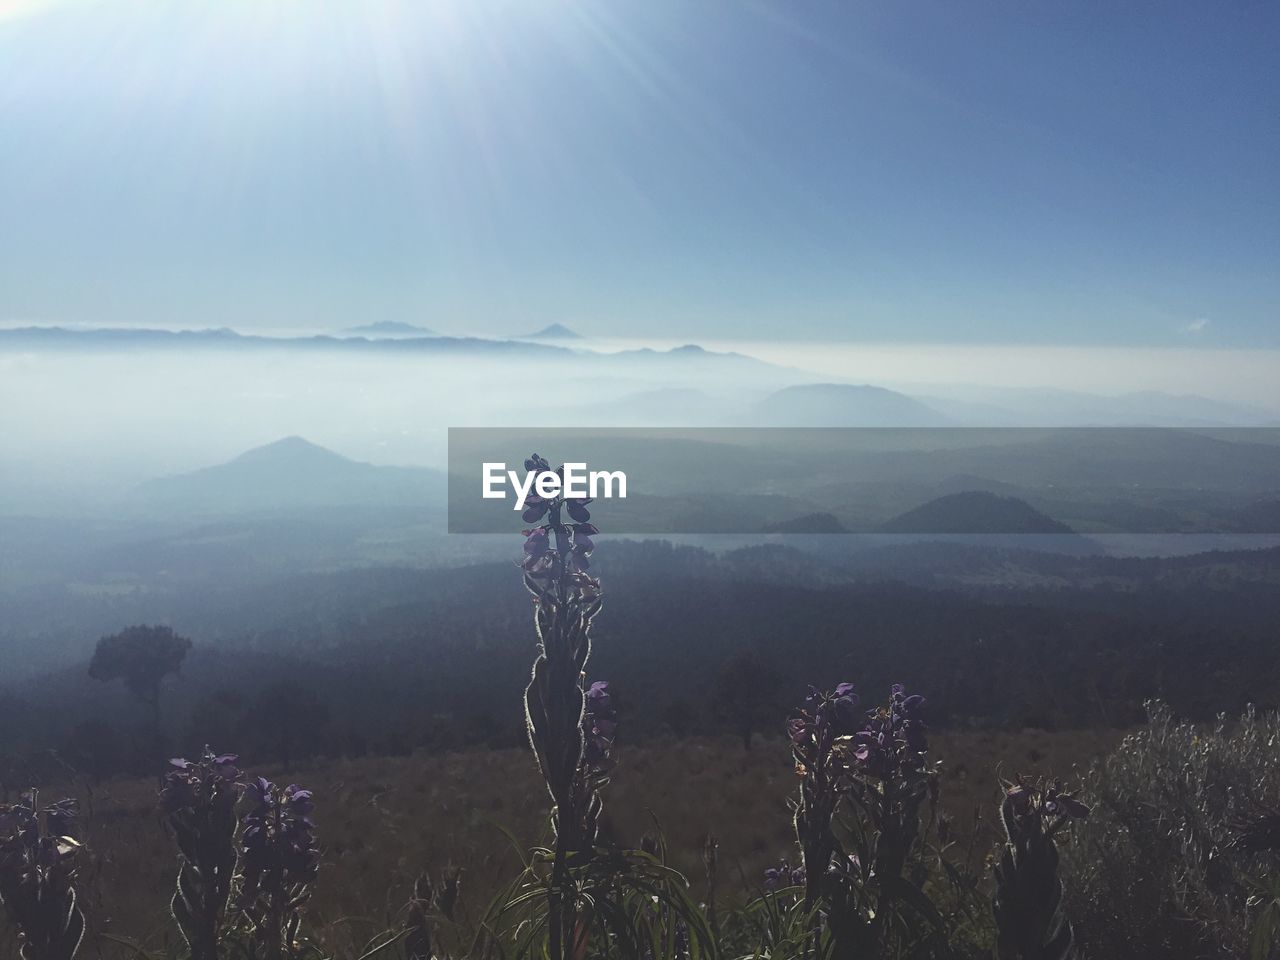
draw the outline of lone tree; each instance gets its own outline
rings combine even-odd
[[[192,641],[177,634],[170,627],[138,625],[129,627],[117,634],[101,638],[98,642],[89,669],[89,676],[102,681],[123,680],[130,692],[149,708],[157,739],[160,731],[160,697],[161,683],[166,676],[178,671],[192,645]]]

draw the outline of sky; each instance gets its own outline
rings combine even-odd
[[[1280,348],[1280,5],[1260,3],[937,3],[495,0],[324,3],[305,0],[0,0],[0,323],[81,323],[310,331],[392,319],[458,334],[519,333],[556,321],[600,337]]]

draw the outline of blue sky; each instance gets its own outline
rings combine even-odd
[[[578,2],[199,0],[0,0],[0,320],[311,330],[393,318],[456,333],[518,332],[557,321],[600,336],[1280,347],[1280,8],[1273,4],[1063,3]]]

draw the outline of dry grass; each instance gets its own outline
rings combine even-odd
[[[445,755],[321,762],[286,774],[274,769],[253,770],[274,779],[292,780],[315,789],[324,862],[308,925],[311,933],[329,948],[345,954],[395,923],[416,874],[452,863],[464,867],[464,909],[474,919],[500,882],[518,870],[518,858],[497,825],[507,828],[528,845],[543,838],[547,797],[527,751],[506,750]],[[693,739],[621,749],[614,782],[607,792],[606,829],[623,843],[634,844],[658,822],[668,840],[672,859],[702,894],[700,852],[705,834],[714,833],[720,840],[722,899],[741,900],[745,883],[754,889],[765,865],[793,852],[788,801],[795,783],[784,741],[761,742],[748,754],[737,740]],[[134,939],[150,952],[166,956],[177,951],[167,907],[175,872],[173,850],[154,807],[154,782],[120,780],[96,786],[58,785],[83,800],[90,854],[83,899],[93,930]],[[1072,769],[1113,746],[1119,734],[1027,731],[936,734],[932,753],[943,762],[943,804],[963,831],[973,820],[975,807],[992,814],[997,773],[1054,773],[1070,780]],[[98,938],[89,942],[87,956],[126,956],[127,952]]]

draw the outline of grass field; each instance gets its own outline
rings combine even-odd
[[[544,838],[547,797],[530,755],[521,749],[394,758],[323,761],[290,772],[249,766],[249,772],[314,788],[324,862],[306,927],[313,939],[344,955],[396,923],[416,875],[452,864],[463,868],[463,917],[477,918],[501,881],[519,870],[518,856],[501,827],[528,846]],[[720,843],[719,902],[730,905],[758,891],[763,867],[794,853],[788,804],[796,783],[784,740],[760,740],[749,754],[736,739],[692,739],[621,748],[614,783],[606,795],[606,831],[620,842],[631,846],[660,827],[669,845],[671,863],[686,873],[698,898],[706,897],[700,853],[708,833]],[[82,801],[88,847],[81,896],[91,927],[88,956],[125,957],[132,952],[98,933],[130,939],[152,955],[171,956],[179,945],[167,908],[175,872],[174,850],[155,807],[154,782],[116,779],[91,788],[87,783],[50,784],[44,795],[73,794]],[[941,733],[932,738],[933,755],[942,762],[942,806],[955,820],[957,836],[969,836],[977,809],[983,818],[972,856],[983,859],[990,845],[997,774],[1053,774],[1071,781],[1075,770],[1118,741],[1119,734],[1093,731],[1049,732],[1030,730],[1015,733],[987,732]]]

